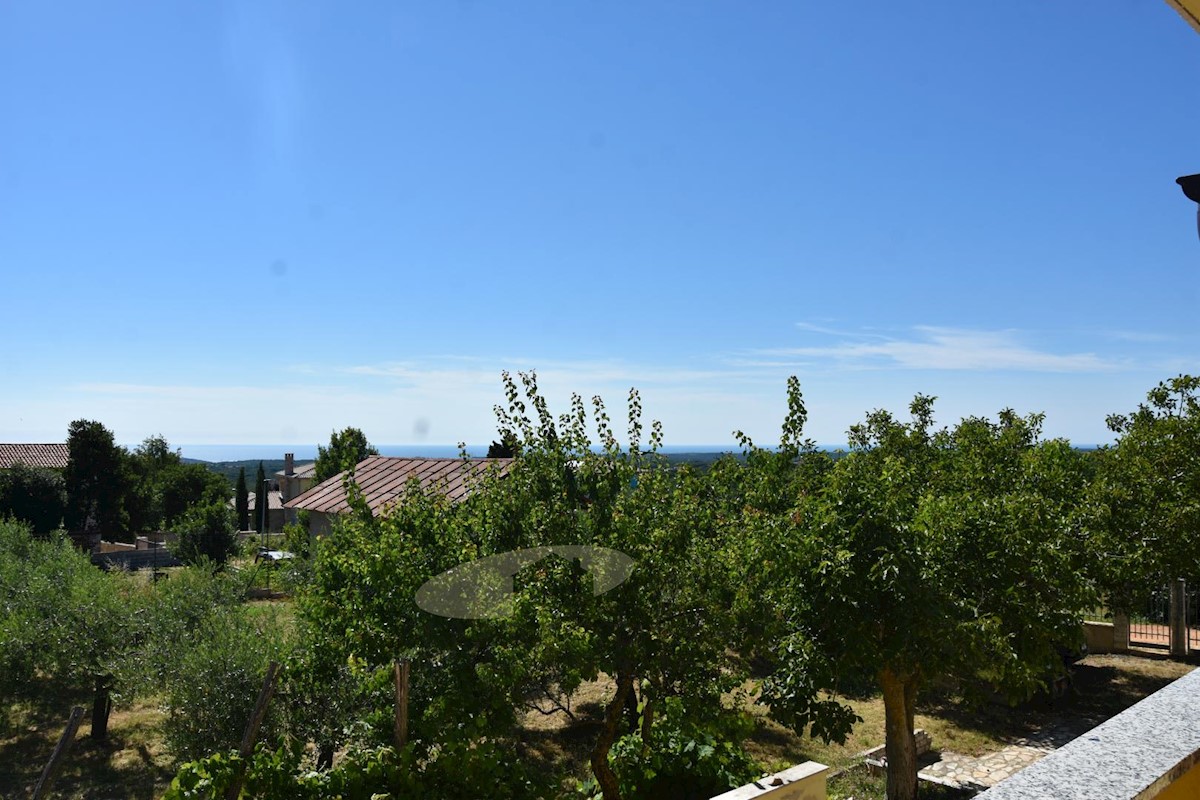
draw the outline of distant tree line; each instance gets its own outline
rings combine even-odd
[[[152,436],[130,451],[116,444],[113,432],[97,421],[80,419],[69,424],[67,439],[69,458],[65,471],[20,466],[0,472],[0,516],[28,523],[34,535],[45,537],[59,527],[76,536],[98,534],[108,540],[131,541],[137,535],[196,525],[188,517],[200,517],[211,521],[227,509],[232,490],[227,480],[200,464],[186,464],[163,436]]]

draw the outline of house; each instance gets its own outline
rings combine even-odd
[[[284,469],[276,472],[274,476],[284,504],[306,492],[315,484],[315,461],[296,467],[294,453],[285,453],[284,459],[285,463]],[[296,522],[295,511],[283,508],[281,504],[281,512],[284,522],[291,524]]]
[[[62,470],[66,469],[69,458],[69,451],[67,443],[11,444],[0,443],[0,470],[11,469],[20,463],[29,467]]]
[[[434,489],[443,493],[454,502],[462,501],[470,492],[472,478],[481,476],[488,469],[495,468],[506,473],[514,460],[506,458],[479,459],[443,458],[410,458],[371,456],[357,464],[354,470],[354,478],[372,512],[379,513],[395,503],[404,493],[410,480],[416,479],[422,489]],[[284,502],[284,508],[295,512],[303,509],[309,513],[309,532],[315,536],[330,533],[335,517],[350,511],[343,482],[347,473],[343,472],[309,489],[299,496]]]
[[[268,506],[266,524],[265,528],[267,532],[276,533],[281,532],[285,523],[285,516],[283,494],[280,490],[269,490],[267,494]],[[256,492],[248,492],[249,525],[249,529],[256,530],[256,521],[254,517],[256,510]],[[236,497],[229,501],[230,507],[236,509]]]

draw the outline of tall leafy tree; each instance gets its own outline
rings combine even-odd
[[[97,421],[75,420],[68,427],[68,440],[69,460],[64,475],[67,498],[66,521],[68,530],[74,533],[95,531],[108,536],[124,536],[128,527],[124,506],[127,482],[123,459],[125,452],[115,444],[113,433]]]
[[[245,471],[244,467],[240,468],[235,490],[235,502],[238,530],[244,531],[249,529],[249,502]]]
[[[437,493],[414,489],[385,516],[375,519],[363,506],[319,547],[311,591],[301,602],[307,630],[337,632],[325,646],[340,649],[340,659],[384,666],[402,653],[413,659],[414,737],[428,746],[461,727],[454,720],[472,719],[465,733],[478,739],[512,734],[516,711],[527,703],[560,704],[583,682],[607,673],[616,684],[591,748],[590,762],[605,798],[612,800],[622,791],[609,759],[616,738],[629,731],[640,703],[644,730],[652,730],[658,707],[677,697],[696,719],[712,719],[721,712],[720,695],[739,681],[737,665],[730,655],[732,581],[718,544],[717,516],[702,478],[688,470],[667,470],[654,456],[662,435],[656,423],[644,454],[640,400],[631,391],[627,450],[619,445],[602,401],[595,397],[590,421],[579,396],[559,420],[552,416],[532,374],[520,375],[521,385],[504,374],[509,406],[498,411],[504,437],[517,443],[520,456],[506,475],[486,474],[467,501],[456,506]],[[422,611],[415,599],[424,582],[462,562],[555,544],[609,549],[634,560],[631,573],[614,588],[596,595],[593,579],[580,560],[552,555],[528,565],[515,577],[511,616],[494,619],[450,619]]]
[[[163,525],[171,526],[184,516],[192,507],[217,503],[227,503],[230,498],[231,490],[226,478],[201,464],[178,464],[165,469],[159,477],[160,490],[162,499]]]
[[[350,469],[356,464],[369,456],[379,454],[378,449],[371,444],[359,428],[347,427],[341,431],[332,433],[328,447],[318,446],[318,455],[314,468],[314,478],[318,483],[331,477],[344,470]]]
[[[1097,536],[1097,550],[1107,555],[1100,562],[1100,579],[1111,607],[1130,611],[1146,600],[1148,595],[1178,577],[1200,582],[1200,377],[1182,375],[1158,385],[1148,393],[1147,401],[1131,414],[1109,416],[1107,425],[1119,436],[1115,445],[1100,451],[1098,475],[1093,487],[1092,526]]]
[[[146,439],[125,458],[129,485],[125,500],[130,530],[134,532],[154,531],[162,529],[166,520],[164,509],[164,483],[167,473],[180,467],[182,460],[178,450],[172,450],[165,438],[157,434]]]
[[[0,471],[0,519],[9,517],[28,523],[35,535],[44,536],[62,526],[66,507],[66,496],[63,476],[55,470],[38,469],[19,464],[10,469]]]
[[[917,794],[913,719],[920,688],[933,676],[959,678],[967,687],[981,681],[1015,699],[1026,697],[1063,667],[1058,647],[1078,644],[1082,612],[1094,599],[1084,573],[1086,546],[1076,512],[1087,481],[1086,459],[1064,441],[1039,439],[1041,417],[1002,412],[998,422],[968,418],[953,429],[934,431],[932,398],[917,396],[909,423],[878,410],[850,430],[851,452],[833,464],[826,480],[779,513],[749,514],[743,519],[750,537],[760,540],[772,588],[768,597],[784,633],[773,650],[777,668],[763,686],[774,718],[828,739],[843,739],[856,717],[836,696],[873,685],[884,695],[889,800],[909,800]]]
[[[264,528],[269,508],[269,500],[266,482],[266,476],[262,461],[260,461],[257,468],[255,488],[254,517],[254,530],[261,534]]]

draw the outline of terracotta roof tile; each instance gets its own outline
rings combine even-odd
[[[270,511],[281,510],[283,507],[282,492],[277,490],[272,490],[268,492],[268,507]],[[254,492],[248,492],[249,509],[253,512],[256,495]],[[227,503],[232,507],[236,508],[236,498],[231,498]]]
[[[66,468],[69,456],[68,445],[63,443],[25,444],[6,444],[0,443],[0,469],[8,469],[18,464],[24,464],[31,467],[62,469]]]
[[[304,464],[295,466],[292,477],[303,478],[311,478],[315,471],[315,462],[311,462]],[[279,470],[274,473],[275,477],[287,477],[285,470]]]
[[[456,503],[469,494],[471,477],[480,475],[486,470],[494,466],[506,473],[513,459],[411,458],[372,456],[356,464],[355,479],[372,511],[379,512],[386,506],[395,502],[403,493],[410,479],[416,478],[423,489],[436,488]],[[344,513],[349,510],[343,485],[344,471],[285,503],[285,507],[332,514]]]

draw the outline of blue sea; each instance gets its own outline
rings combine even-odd
[[[200,461],[256,461],[260,459],[283,459],[283,453],[294,453],[297,462],[312,461],[317,455],[317,445],[178,445],[185,458],[196,458]],[[459,445],[377,445],[380,456],[405,456],[411,458],[457,458]],[[672,453],[693,452],[743,452],[737,444],[722,445],[674,445],[662,447],[662,452]],[[487,456],[487,444],[477,445],[467,445],[467,455],[478,457]]]
[[[277,444],[184,444],[179,446],[183,457],[212,462],[254,460],[282,460],[285,453],[294,453],[297,462],[313,461],[317,455],[317,445]],[[424,445],[390,445],[375,445],[383,456],[440,458],[457,457],[460,453],[457,445],[436,444]],[[739,445],[731,444],[700,444],[663,446],[661,453],[741,453]],[[467,445],[467,453],[474,457],[484,457],[490,444]],[[820,446],[825,450],[846,449],[841,445]]]

